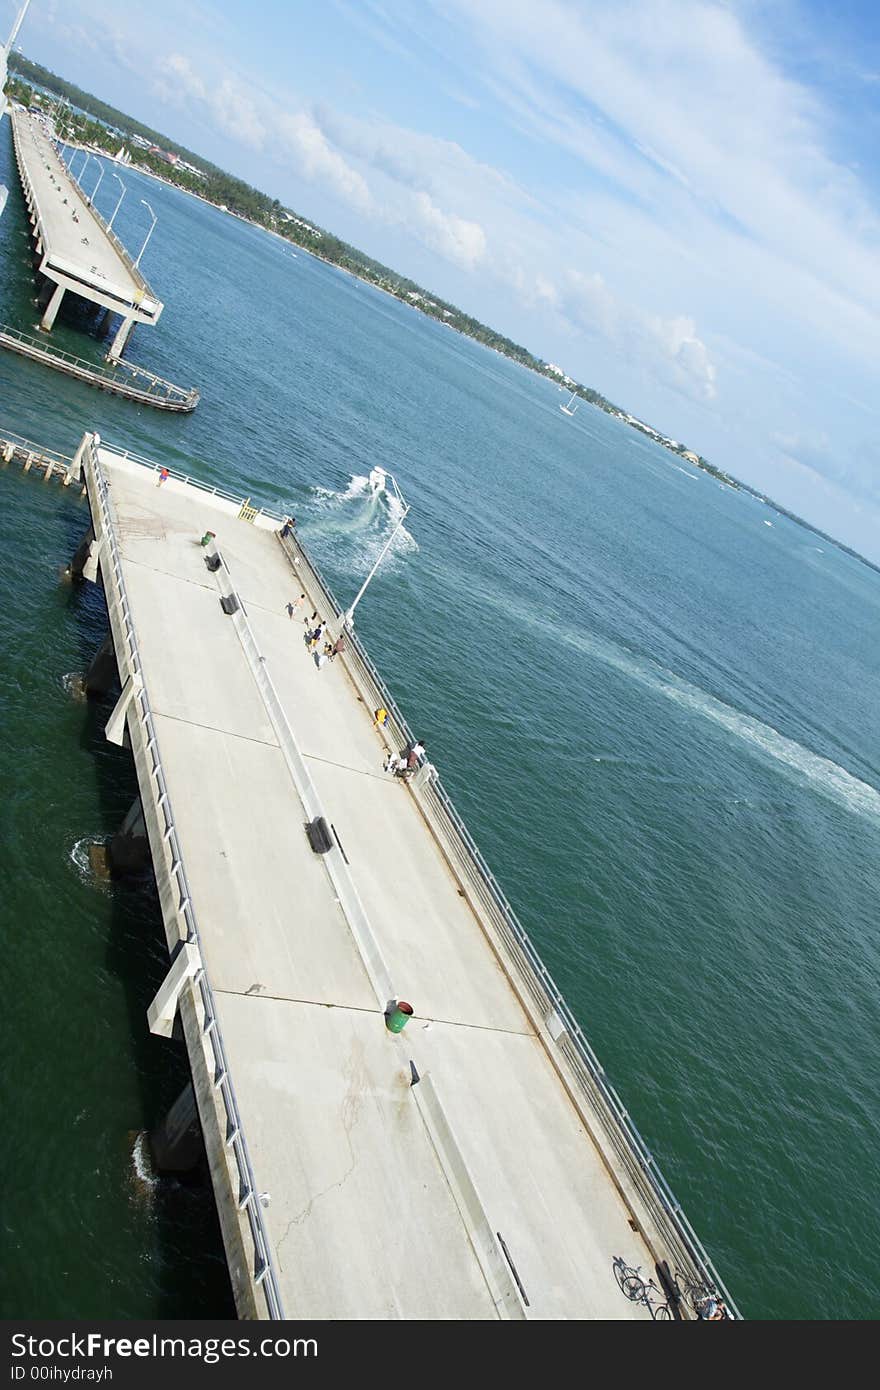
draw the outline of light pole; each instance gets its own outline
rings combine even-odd
[[[144,251],[156,224],[157,218],[152,208],[146,200],[141,199],[140,201],[149,211],[153,220],[145,238],[144,242],[139,253],[134,263],[134,268],[138,267]]]
[[[386,471],[386,475],[392,484],[394,496],[401,506],[402,510],[400,517],[355,598],[343,616],[343,626],[349,628],[353,627],[353,619],[354,611],[395,538],[402,527],[411,508],[405,501],[393,476]]]
[[[123,199],[127,191],[126,187],[121,179],[114,171],[110,171],[112,176],[120,184],[121,192],[109,221],[107,228],[109,232],[112,228],[113,222]]]
[[[100,173],[90,200],[93,204],[99,187],[104,175],[106,165],[100,164]]]
[[[78,175],[76,181],[81,190],[82,188],[82,179],[88,164],[92,156],[90,152],[86,151],[86,157]]]

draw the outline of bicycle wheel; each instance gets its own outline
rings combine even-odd
[[[652,1316],[654,1320],[673,1320],[673,1316],[668,1304],[661,1304],[651,1307]]]
[[[633,1272],[629,1272],[622,1282],[621,1287],[622,1291],[627,1299],[631,1301],[646,1301],[646,1286],[644,1282],[638,1274]]]
[[[627,1265],[621,1257],[616,1257],[613,1263],[613,1270],[615,1278],[619,1288],[623,1290],[624,1284],[627,1279],[638,1272]]]
[[[689,1282],[684,1285],[683,1293],[685,1298],[694,1312],[699,1313],[699,1307],[707,1301],[711,1295],[709,1289],[703,1284]]]

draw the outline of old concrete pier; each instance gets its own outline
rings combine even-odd
[[[154,1033],[183,1032],[193,1080],[153,1139],[168,1165],[191,1163],[199,1128],[211,1174],[239,1315],[335,1319],[650,1319],[658,1305],[625,1297],[612,1271],[616,1256],[651,1277],[659,1260],[681,1279],[720,1289],[718,1277],[430,765],[407,784],[382,772],[383,754],[409,737],[403,718],[354,636],[343,654],[320,669],[304,647],[302,618],[289,619],[286,604],[303,590],[324,618],[339,617],[331,595],[294,536],[280,537],[279,521],[249,503],[176,476],[85,436],[69,468],[86,486],[93,524],[77,556],[76,569],[103,584],[120,693],[105,736],[131,748],[141,793],[119,834],[130,847],[148,840],[169,950],[169,972],[148,1013]],[[403,1032],[388,1030],[388,1011],[401,996],[415,1011]],[[388,730],[376,730],[372,712],[380,704],[392,712]]]
[[[107,356],[115,362],[122,354],[135,323],[156,324],[163,306],[124,247],[72,178],[56,150],[42,119],[16,108],[11,114],[16,160],[32,227],[38,272],[50,290],[41,319],[41,328],[50,332],[65,294],[71,292],[121,318]]]

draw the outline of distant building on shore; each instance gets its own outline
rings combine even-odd
[[[286,210],[282,209],[281,213],[279,214],[282,219],[300,228],[310,235],[316,237],[320,237],[321,233],[315,227]]]

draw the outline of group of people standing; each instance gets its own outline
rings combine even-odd
[[[425,746],[420,739],[408,744],[399,754],[390,749],[383,764],[383,770],[406,781],[412,776],[426,752]]]
[[[343,630],[332,642],[327,637],[327,624],[315,611],[304,619],[304,640],[307,650],[313,654],[318,670],[328,661],[332,661],[346,649],[346,636]],[[407,781],[413,774],[426,754],[424,743],[418,739],[408,744],[399,754],[390,749],[383,764],[383,770]],[[308,602],[304,592],[285,606],[291,620]],[[388,727],[389,711],[381,706],[374,711],[374,727],[378,729]]]
[[[307,650],[313,654],[318,670],[328,661],[332,661],[345,650],[346,644],[345,634],[341,632],[333,642],[327,638],[327,624],[315,611],[303,620],[305,628],[304,639]],[[286,608],[291,620],[306,602],[306,596],[303,592],[297,599],[288,603]]]

